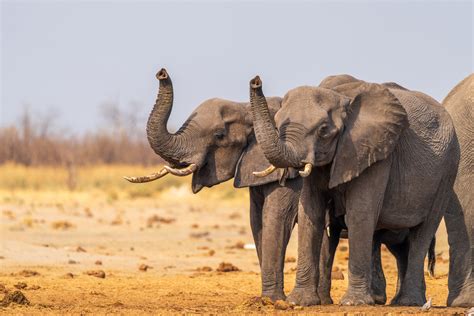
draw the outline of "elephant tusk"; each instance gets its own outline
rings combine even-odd
[[[149,175],[136,177],[132,177],[124,176],[123,178],[128,181],[132,183],[144,183],[153,181],[158,179],[168,174],[168,170],[167,170],[164,168],[162,168],[158,173],[154,173]]]
[[[267,176],[272,173],[276,170],[277,170],[277,167],[270,165],[268,168],[262,171],[257,172],[253,172],[253,176],[254,175],[257,177],[263,177]]]
[[[176,176],[185,176],[189,175],[193,173],[197,170],[197,165],[195,164],[190,164],[190,165],[184,168],[180,169],[176,169],[169,166],[164,166],[165,169],[170,173]]]
[[[312,170],[312,164],[308,163],[307,164],[306,163],[303,171],[299,171],[299,173],[302,177],[306,177],[310,175]]]

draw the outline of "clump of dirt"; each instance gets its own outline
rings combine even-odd
[[[242,304],[241,308],[242,307],[253,310],[260,311],[267,309],[272,306],[273,306],[273,303],[270,298],[266,297],[252,297]]]
[[[221,262],[216,270],[216,271],[221,272],[229,272],[240,271],[240,269],[232,264],[233,263]]]
[[[147,226],[148,228],[152,228],[154,226],[159,226],[155,224],[161,224],[159,223],[166,224],[170,224],[176,221],[176,219],[172,218],[166,218],[155,214],[147,219]]]
[[[19,282],[13,286],[18,289],[23,289],[27,288],[27,283],[23,282]]]
[[[69,273],[67,273],[62,277],[66,279],[71,279],[75,277],[73,273],[67,272]]]
[[[277,300],[274,304],[274,308],[277,310],[287,310],[292,308],[292,306],[288,303],[285,301],[281,300]]]
[[[75,227],[75,225],[68,221],[64,221],[66,220],[62,221],[56,221],[51,223],[51,227],[54,229],[59,230],[67,230]]]
[[[68,259],[68,264],[77,264],[78,262],[72,259],[70,259],[69,261]]]
[[[102,270],[89,270],[91,271],[86,271],[85,274],[88,275],[93,276],[99,278],[105,278],[106,276],[105,272]]]
[[[202,266],[204,267],[200,267],[196,268],[196,271],[199,272],[211,272],[214,270],[211,267],[207,266]]]
[[[0,284],[0,293],[7,293],[8,291],[8,290],[5,286],[4,284]]]
[[[18,275],[25,277],[30,277],[37,276],[40,274],[36,271],[32,270],[23,270],[19,272]]]
[[[294,257],[288,256],[290,257],[286,257],[285,262],[286,263],[292,263],[296,262],[296,258]]]
[[[29,301],[22,292],[17,290],[12,293],[7,293],[3,299],[4,300],[0,301],[0,306],[4,307],[8,306],[12,303],[23,305],[29,305],[30,303]]]
[[[152,267],[146,264],[141,264],[138,269],[141,271],[145,272],[149,269],[152,269]]]
[[[195,232],[197,233],[192,233],[189,235],[191,238],[195,238],[197,239],[209,236],[209,232]]]
[[[245,243],[241,241],[239,241],[233,245],[226,247],[228,249],[244,249]]]
[[[344,280],[344,274],[342,272],[338,270],[339,271],[335,271],[331,272],[331,279],[334,280]]]
[[[102,261],[100,260],[96,260],[95,263],[95,265],[102,265]]]
[[[83,247],[79,246],[76,248],[76,252],[87,252]]]

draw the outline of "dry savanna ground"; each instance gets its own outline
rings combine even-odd
[[[258,297],[260,290],[259,268],[255,250],[250,248],[253,243],[249,223],[247,189],[232,189],[232,183],[226,183],[195,195],[190,192],[190,180],[168,176],[153,183],[137,185],[122,180],[122,175],[138,175],[155,171],[158,167],[113,166],[80,167],[73,176],[62,168],[27,168],[10,164],[0,166],[0,298],[0,314],[94,314],[117,313],[122,314],[217,313],[232,314],[273,312],[290,313],[324,313],[334,315],[356,314],[361,315],[415,314],[464,315],[464,309],[446,308],[448,256],[445,232],[438,232],[436,278],[427,278],[427,296],[432,298],[433,306],[429,312],[422,312],[419,307],[341,307],[337,305],[300,308],[281,304],[274,305]],[[337,303],[347,287],[347,263],[349,248],[344,240],[338,248],[332,292]],[[294,282],[296,262],[296,229],[287,252],[285,270],[286,292],[290,291]],[[389,298],[393,296],[396,284],[396,265],[390,254],[384,249],[383,264],[388,283],[387,290]],[[72,180],[74,190],[70,190]]]

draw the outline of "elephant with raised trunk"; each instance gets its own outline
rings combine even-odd
[[[249,187],[250,195],[250,221],[262,275],[262,296],[270,297],[272,300],[285,299],[283,270],[286,248],[297,217],[298,203],[302,182],[296,170],[290,169],[280,173],[275,172],[265,177],[270,171],[265,169],[269,164],[255,140],[249,103],[239,103],[218,98],[207,100],[196,108],[181,128],[174,134],[169,133],[166,126],[172,109],[173,99],[173,89],[171,78],[163,68],[157,75],[160,85],[157,99],[147,123],[147,136],[152,149],[170,164],[158,172],[147,176],[125,178],[131,182],[140,183],[156,180],[170,173],[177,176],[192,175],[192,191],[197,194],[203,187],[210,187],[233,178],[235,188]],[[281,98],[276,97],[267,99],[272,115],[280,108]],[[254,170],[264,170],[254,175]]]
[[[474,74],[471,74],[456,86],[448,95],[443,102],[453,120],[461,150],[461,158],[458,172],[454,187],[455,192],[445,215],[445,220],[448,232],[448,240],[450,247],[450,266],[448,288],[449,286],[448,306],[462,306],[467,307],[474,306],[474,188]]]
[[[328,201],[333,201],[336,216],[343,215],[348,229],[350,254],[349,259],[349,286],[340,303],[346,305],[373,304],[374,300],[370,288],[372,272],[371,262],[374,233],[382,229],[397,230],[408,229],[409,248],[406,271],[397,294],[390,303],[398,305],[422,305],[426,302],[424,276],[424,260],[434,234],[449,203],[459,161],[459,147],[451,118],[444,107],[425,94],[404,89],[395,84],[382,85],[365,82],[346,75],[329,77],[318,87],[302,86],[289,91],[283,99],[281,108],[275,115],[273,120],[269,113],[260,78],[256,77],[250,83],[250,97],[256,137],[267,159],[276,168],[303,168],[305,177],[301,194],[298,215],[299,224],[297,285],[290,298],[296,301],[303,297],[317,297],[320,250]],[[335,81],[339,84],[329,84]]]

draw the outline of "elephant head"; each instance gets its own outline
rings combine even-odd
[[[368,167],[378,161],[386,158],[395,148],[401,133],[408,125],[407,114],[397,98],[383,85],[366,83],[347,75],[330,77],[323,81],[319,87],[303,86],[291,90],[284,96],[280,110],[277,112],[273,121],[267,109],[266,100],[262,90],[262,82],[257,75],[250,83],[250,97],[256,137],[267,159],[276,167],[283,167],[305,168],[300,172],[302,176],[308,176],[313,167],[331,166],[329,182],[329,188],[333,188],[358,176]]]
[[[206,101],[196,108],[180,129],[175,133],[170,133],[167,129],[167,122],[171,112],[173,103],[173,85],[169,75],[165,69],[161,69],[156,76],[159,81],[159,90],[157,99],[148,119],[147,128],[147,137],[151,148],[169,164],[158,172],[150,175],[138,177],[125,177],[129,182],[140,183],[154,181],[170,173],[176,176],[193,175],[192,182],[192,189],[195,194],[205,187],[210,187],[235,177],[234,182],[235,186],[240,187],[258,185],[277,180],[275,176],[265,179],[253,176],[251,170],[262,169],[269,165],[262,152],[256,143],[253,133],[253,123],[251,117],[249,104],[236,102],[215,98]],[[280,107],[281,98],[269,98],[268,102],[273,114]]]

